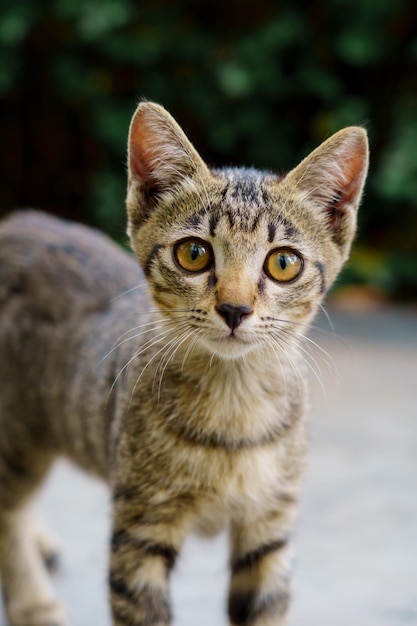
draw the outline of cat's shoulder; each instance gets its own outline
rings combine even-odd
[[[0,301],[16,296],[24,297],[28,305],[54,319],[65,317],[72,311],[77,312],[96,310],[106,307],[113,298],[141,282],[141,271],[135,259],[105,235],[89,227],[48,215],[40,211],[26,210],[15,212],[0,222]]]

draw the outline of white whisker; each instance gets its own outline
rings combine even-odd
[[[148,281],[144,281],[144,282],[131,288],[126,290],[126,291],[120,293],[112,299],[112,301],[116,301],[121,298],[136,290],[138,290],[143,288],[148,285]]]
[[[143,368],[141,372],[137,378],[130,395],[130,401],[129,406],[130,406],[134,396],[137,387],[143,375],[147,369],[155,359],[162,351],[166,350],[169,345],[173,342],[176,341],[177,337],[175,337],[172,339],[159,350],[155,353]],[[171,329],[168,334],[173,332]]]
[[[305,393],[307,393],[307,388],[306,383],[298,368],[297,364],[292,357],[290,353],[293,348],[292,344],[284,339],[283,335],[272,335],[270,338],[280,351],[289,363],[296,377],[298,386],[300,389],[300,381]]]
[[[153,389],[155,383],[158,372],[161,373],[165,371],[166,367],[170,360],[172,355],[173,358],[183,339],[185,340],[189,335],[190,331],[188,325],[184,328],[180,328],[181,333],[178,333],[178,329],[176,329],[176,333],[174,338],[166,345],[166,350],[162,356],[155,370],[153,381]]]
[[[135,359],[161,341],[173,331],[172,329],[161,332],[157,335],[140,347],[120,370],[114,380],[107,395],[106,403],[118,380],[123,373],[131,364]]]
[[[122,333],[116,341],[116,342],[112,347],[110,351],[97,363],[96,368],[106,359],[117,349],[122,345],[127,342],[135,339],[145,334],[148,334],[162,328],[166,325],[170,324],[172,325],[177,324],[177,322],[182,320],[176,320],[162,319],[147,323],[134,327]],[[142,332],[136,333],[122,340],[125,335],[138,329],[145,327],[146,326],[151,326]]]
[[[181,371],[184,372],[185,363],[188,357],[197,344],[200,338],[204,331],[203,329],[196,329],[198,330],[194,330],[194,336],[189,345],[184,355],[181,366]]]
[[[334,360],[329,353],[313,340],[309,337],[305,335],[300,335],[301,339],[307,342],[311,347],[319,352],[319,355],[322,359],[329,371],[333,373],[338,378],[338,373],[335,361]]]
[[[320,302],[319,307],[325,316],[329,325],[330,328],[333,335],[336,336],[335,329],[331,319],[325,307]]]
[[[319,383],[323,394],[325,397],[325,390],[324,385],[322,379],[322,375],[320,367],[315,358],[311,354],[306,351],[304,347],[297,341],[295,348],[297,352],[299,358],[304,362],[307,367],[313,374]],[[288,338],[289,345],[292,338],[296,336],[296,335],[288,331],[288,329],[280,329]],[[310,362],[304,355],[304,354],[308,356],[313,362],[314,366]]]
[[[160,396],[163,377],[166,370],[170,362],[174,359],[176,354],[181,346],[188,340],[191,334],[189,327],[185,332],[177,338],[177,343],[170,347],[166,354],[162,357],[160,365],[162,366],[162,362],[165,361],[164,365],[160,371],[160,375],[158,387],[158,403],[160,400]]]
[[[277,359],[281,374],[281,378],[283,382],[284,386],[285,396],[287,400],[288,397],[288,392],[286,376],[284,372],[284,371],[280,357],[280,353],[276,348],[276,344],[274,341],[270,347],[272,348],[272,349]],[[266,344],[262,341],[262,345],[266,348]]]

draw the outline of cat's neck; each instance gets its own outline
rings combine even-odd
[[[259,397],[265,391],[270,394],[283,395],[291,388],[293,379],[301,376],[296,346],[288,347],[285,354],[278,355],[274,348],[263,345],[235,358],[224,358],[210,351],[205,347],[196,343],[192,340],[181,342],[177,348],[163,348],[158,340],[153,344],[149,341],[151,348],[150,352],[146,350],[138,360],[134,359],[132,365],[135,377],[152,382],[152,388],[160,389],[177,385],[181,388],[185,386],[194,389],[195,393],[208,394],[225,398],[239,398],[248,394],[254,397]],[[137,347],[130,343],[130,349],[133,355]]]
[[[170,418],[181,424],[187,431],[200,432],[203,427],[204,432],[214,437],[223,437],[227,440],[238,441],[246,440],[261,441],[282,424],[289,412],[289,408],[299,395],[295,389],[293,372],[290,367],[286,368],[275,359],[269,357],[263,352],[254,351],[240,358],[234,359],[222,359],[201,349],[188,354],[184,348],[184,355],[178,353],[164,370],[156,376],[153,382],[153,393],[159,394],[161,404],[175,405]]]
[[[239,358],[231,359],[225,359],[218,357],[208,357],[203,353],[191,359],[184,367],[184,375],[196,381],[196,386],[217,397],[222,401],[229,403],[237,402],[250,403],[265,396],[272,397],[285,395],[289,379],[293,376],[291,367],[285,366],[277,360],[276,355],[267,354],[265,349],[261,351],[255,350]]]

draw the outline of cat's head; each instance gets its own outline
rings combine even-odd
[[[144,102],[139,105],[131,124],[129,138],[128,230],[133,248],[143,267],[156,303],[165,315],[178,322],[178,331],[185,340],[225,358],[237,358],[252,350],[270,348],[274,350],[292,345],[308,323],[348,256],[356,226],[356,214],[367,172],[368,148],[365,130],[358,127],[346,128],[331,137],[284,177],[254,170],[237,168],[213,170],[206,165],[173,118],[160,105]]]

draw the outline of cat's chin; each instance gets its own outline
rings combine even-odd
[[[220,339],[213,339],[205,338],[201,340],[201,345],[212,354],[224,360],[235,360],[244,357],[256,349],[257,345],[254,343],[245,341],[233,335],[228,335],[230,336]]]

